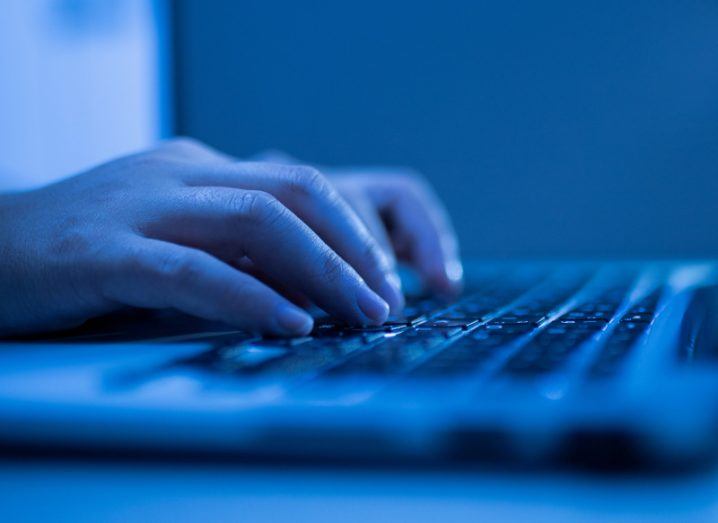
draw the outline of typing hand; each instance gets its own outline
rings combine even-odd
[[[397,258],[407,263],[417,271],[428,289],[451,297],[461,290],[463,273],[458,251],[458,242],[447,212],[429,184],[416,171],[401,167],[322,168],[339,192],[361,218],[388,255],[393,267]],[[289,165],[298,163],[296,159],[280,151],[268,150],[256,156],[261,159]]]
[[[463,271],[459,258],[457,240],[446,211],[427,182],[411,170],[401,168],[340,169],[330,177],[337,189],[362,219],[379,243],[392,258],[396,257],[415,268],[430,290],[447,295],[453,295],[461,289]]]
[[[151,308],[174,308],[203,318],[222,320],[248,330],[275,335],[301,335],[310,332],[312,317],[290,301],[307,299],[338,318],[354,323],[375,324],[385,321],[390,307],[399,310],[402,299],[391,258],[330,182],[314,168],[255,162],[238,162],[189,140],[169,142],[152,151],[123,158],[38,190],[0,196],[0,334],[9,334],[75,326],[89,318],[127,305]],[[398,252],[408,247],[411,258],[438,284],[456,273],[437,269],[447,266],[442,254],[430,252],[436,247],[453,256],[453,242],[431,227],[443,227],[435,208],[421,209],[424,187],[416,184],[398,207],[394,200],[401,182],[346,177],[338,180],[346,194],[363,194],[377,210],[393,213],[397,226]],[[418,233],[431,223],[426,240]],[[374,222],[375,234],[384,242],[385,238]]]

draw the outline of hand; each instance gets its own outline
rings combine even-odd
[[[452,297],[461,291],[463,281],[463,271],[458,251],[458,242],[447,212],[429,184],[421,175],[410,169],[401,167],[349,168],[323,168],[322,172],[328,176],[340,193],[362,219],[390,258],[391,265],[395,265],[396,258],[406,262],[418,272],[428,289]],[[280,151],[268,150],[260,153],[255,157],[263,160],[289,165],[298,163],[296,159]]]
[[[339,191],[362,219],[377,240],[391,256],[407,262],[416,269],[429,289],[445,295],[454,295],[461,290],[463,272],[459,257],[457,240],[446,211],[427,182],[412,170],[401,168],[375,168],[371,169],[347,169],[337,172],[331,179]]]
[[[221,320],[252,331],[276,335],[303,335],[310,331],[313,319],[287,297],[303,296],[336,317],[353,323],[378,324],[385,320],[391,308],[402,307],[398,279],[384,250],[327,179],[314,168],[254,162],[237,162],[196,143],[182,140],[168,143],[152,151],[124,158],[39,190],[0,196],[0,333],[7,334],[73,326],[126,305],[153,308],[173,308],[208,319]],[[434,267],[427,258],[430,245],[422,243],[417,255],[427,270]]]

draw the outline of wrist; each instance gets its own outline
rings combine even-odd
[[[17,327],[23,323],[22,318],[28,312],[23,304],[25,297],[20,286],[21,278],[17,271],[21,265],[18,259],[15,218],[18,214],[17,204],[18,206],[19,193],[0,193],[0,335],[17,333]]]

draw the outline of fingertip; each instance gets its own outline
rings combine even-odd
[[[457,260],[450,260],[438,266],[434,267],[425,273],[425,284],[431,290],[443,296],[450,297],[455,297],[461,293],[463,289],[463,268],[461,262]]]
[[[357,293],[357,304],[365,319],[364,323],[371,324],[381,324],[385,322],[390,312],[390,308],[386,301],[385,301],[367,287],[363,286]]]
[[[283,304],[278,307],[276,318],[279,333],[286,336],[303,336],[309,334],[313,327],[313,320],[311,316],[301,309],[291,304]]]
[[[460,288],[463,284],[463,276],[464,272],[463,267],[461,263],[458,259],[452,259],[445,262],[444,267],[444,272],[446,279],[450,286],[457,288]]]
[[[389,307],[391,314],[399,314],[403,309],[405,302],[401,287],[401,281],[398,275],[393,272],[388,272],[384,277],[377,289],[380,296],[385,300]]]

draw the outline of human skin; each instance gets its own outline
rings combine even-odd
[[[395,261],[402,258],[415,267],[430,288],[445,293],[454,292],[462,283],[455,238],[446,214],[424,180],[408,171],[396,169],[346,170],[329,178],[313,167],[280,163],[239,161],[192,140],[180,139],[166,142],[155,149],[119,159],[41,189],[0,196],[0,335],[7,335],[67,328],[122,307],[172,308],[204,318],[224,321],[246,330],[274,336],[297,336],[309,333],[314,320],[301,306],[314,304],[340,320],[358,324],[380,324],[404,306]]]

